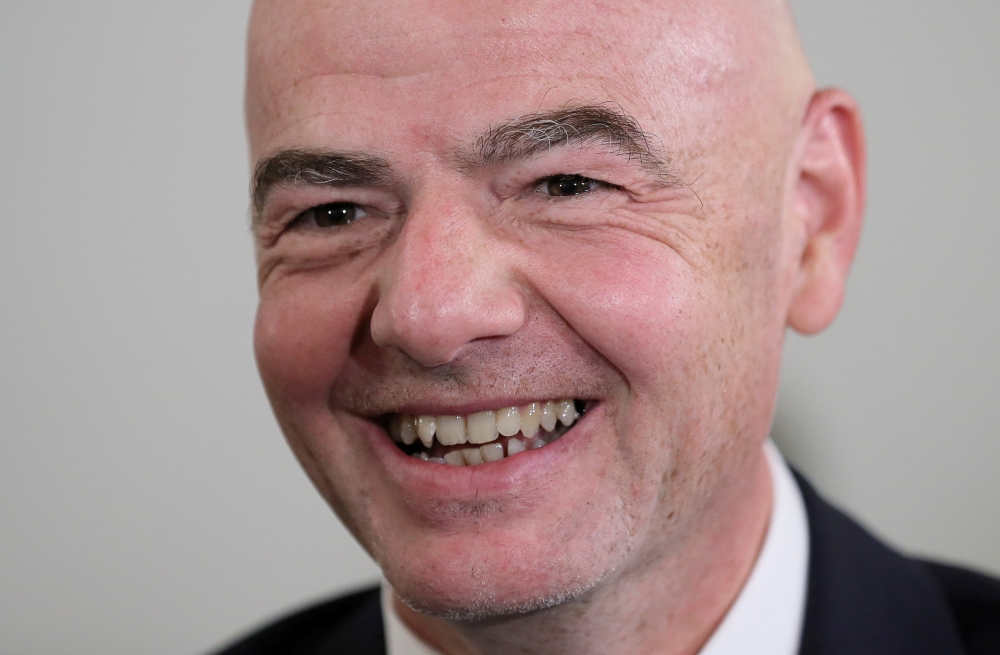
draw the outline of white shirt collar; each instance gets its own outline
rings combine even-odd
[[[776,447],[769,440],[765,446],[774,490],[774,501],[767,534],[760,553],[748,579],[734,603],[699,655],[794,655],[798,653],[805,607],[808,570],[809,536],[807,515],[799,487]]]
[[[774,502],[767,532],[761,551],[748,579],[736,600],[699,655],[797,655],[804,616],[808,567],[809,540],[807,515],[801,493],[788,467],[774,445],[768,440],[765,449],[774,489]],[[397,615],[392,605],[390,586],[383,580],[381,601],[388,655],[440,655],[415,636]]]

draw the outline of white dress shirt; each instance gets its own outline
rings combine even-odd
[[[764,445],[774,490],[774,502],[764,543],[748,579],[734,603],[699,655],[797,655],[804,616],[808,567],[809,540],[807,515],[801,493],[787,465],[771,441]],[[419,639],[398,617],[392,605],[390,586],[383,580],[381,601],[388,655],[441,655]]]

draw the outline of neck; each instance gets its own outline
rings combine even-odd
[[[766,535],[773,498],[773,484],[763,449],[757,455],[738,476],[740,483],[725,485],[701,511],[685,538],[672,550],[635,557],[623,570],[584,596],[549,609],[525,615],[475,623],[451,622],[419,614],[394,597],[394,606],[401,619],[419,638],[444,655],[499,655],[513,652],[558,655],[593,655],[615,652],[647,653],[651,655],[695,655],[719,625],[748,578]]]

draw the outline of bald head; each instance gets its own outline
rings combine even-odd
[[[482,652],[622,652],[697,651],[746,578],[770,512],[770,480],[761,447],[770,430],[785,328],[820,330],[836,313],[861,217],[863,154],[857,110],[845,94],[815,92],[787,4],[778,0],[505,0],[257,0],[251,21],[246,106],[252,162],[260,296],[255,345],[260,371],[281,426],[311,480],[377,562],[404,602],[426,615],[478,625]],[[505,629],[517,616],[540,625],[556,616],[558,649],[535,633]],[[561,423],[532,418],[559,405]],[[492,422],[498,416],[521,420],[521,431]],[[558,612],[584,596],[590,601],[567,615]]]
[[[316,92],[339,77],[367,87],[378,81],[395,88],[443,83],[476,85],[483,75],[521,77],[526,83],[518,89],[524,112],[552,102],[551,97],[592,101],[595,91],[638,112],[643,119],[662,120],[669,137],[694,127],[719,134],[720,122],[735,127],[731,113],[753,122],[751,131],[758,132],[762,122],[797,123],[814,88],[786,2],[779,0],[684,2],[675,1],[603,2],[593,0],[534,2],[419,1],[327,2],[320,0],[258,0],[254,5],[250,33],[247,117],[253,152],[259,156],[270,148],[276,130],[289,128],[283,122],[318,118],[305,115],[301,96]],[[583,91],[580,80],[594,80],[599,88]]]

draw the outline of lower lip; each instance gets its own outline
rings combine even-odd
[[[483,494],[503,494],[522,486],[522,482],[549,473],[584,440],[592,425],[603,412],[603,403],[592,403],[572,428],[555,441],[543,447],[526,451],[496,462],[488,462],[473,466],[454,466],[416,459],[400,450],[381,427],[366,420],[368,439],[374,453],[388,473],[388,477],[409,493],[422,497],[430,496],[460,500],[465,497],[482,499]]]

